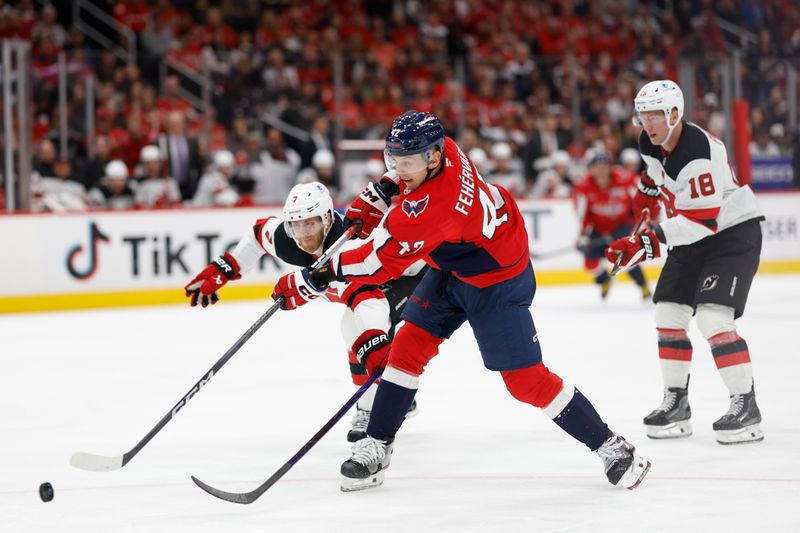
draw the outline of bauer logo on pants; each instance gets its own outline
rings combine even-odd
[[[702,285],[701,292],[713,290],[716,286],[719,279],[719,275],[711,275],[704,280]]]

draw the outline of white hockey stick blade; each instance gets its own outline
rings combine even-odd
[[[82,470],[102,472],[111,471],[119,469],[123,466],[123,456],[106,456],[98,455],[82,452],[77,452],[72,455],[70,459],[70,464],[74,467]]]

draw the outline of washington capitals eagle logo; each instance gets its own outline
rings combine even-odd
[[[429,195],[427,195],[423,198],[415,201],[412,201],[407,199],[403,200],[402,207],[403,212],[410,218],[414,218],[418,217],[426,208],[428,204],[429,199]]]

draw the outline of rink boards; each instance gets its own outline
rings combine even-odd
[[[184,299],[182,287],[214,257],[233,247],[258,218],[280,215],[280,207],[104,212],[65,214],[24,214],[0,216],[0,242],[9,255],[0,268],[0,313],[49,310],[177,303]],[[580,231],[572,204],[567,199],[519,202],[526,221],[537,279],[540,285],[590,282],[590,277],[583,269],[582,256],[571,247]],[[757,196],[767,219],[764,225],[764,243],[760,273],[800,272],[800,193],[764,194]],[[267,256],[243,279],[225,287],[220,294],[225,300],[267,298],[276,279],[292,268],[278,260]],[[647,269],[654,280],[659,267],[657,262]]]

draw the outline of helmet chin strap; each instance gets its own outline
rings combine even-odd
[[[671,109],[669,112],[665,112],[667,120],[668,128],[668,133],[664,140],[658,146],[662,146],[666,145],[669,141],[675,129],[681,121],[681,117],[680,116],[674,125],[669,126],[669,115],[671,115]]]

